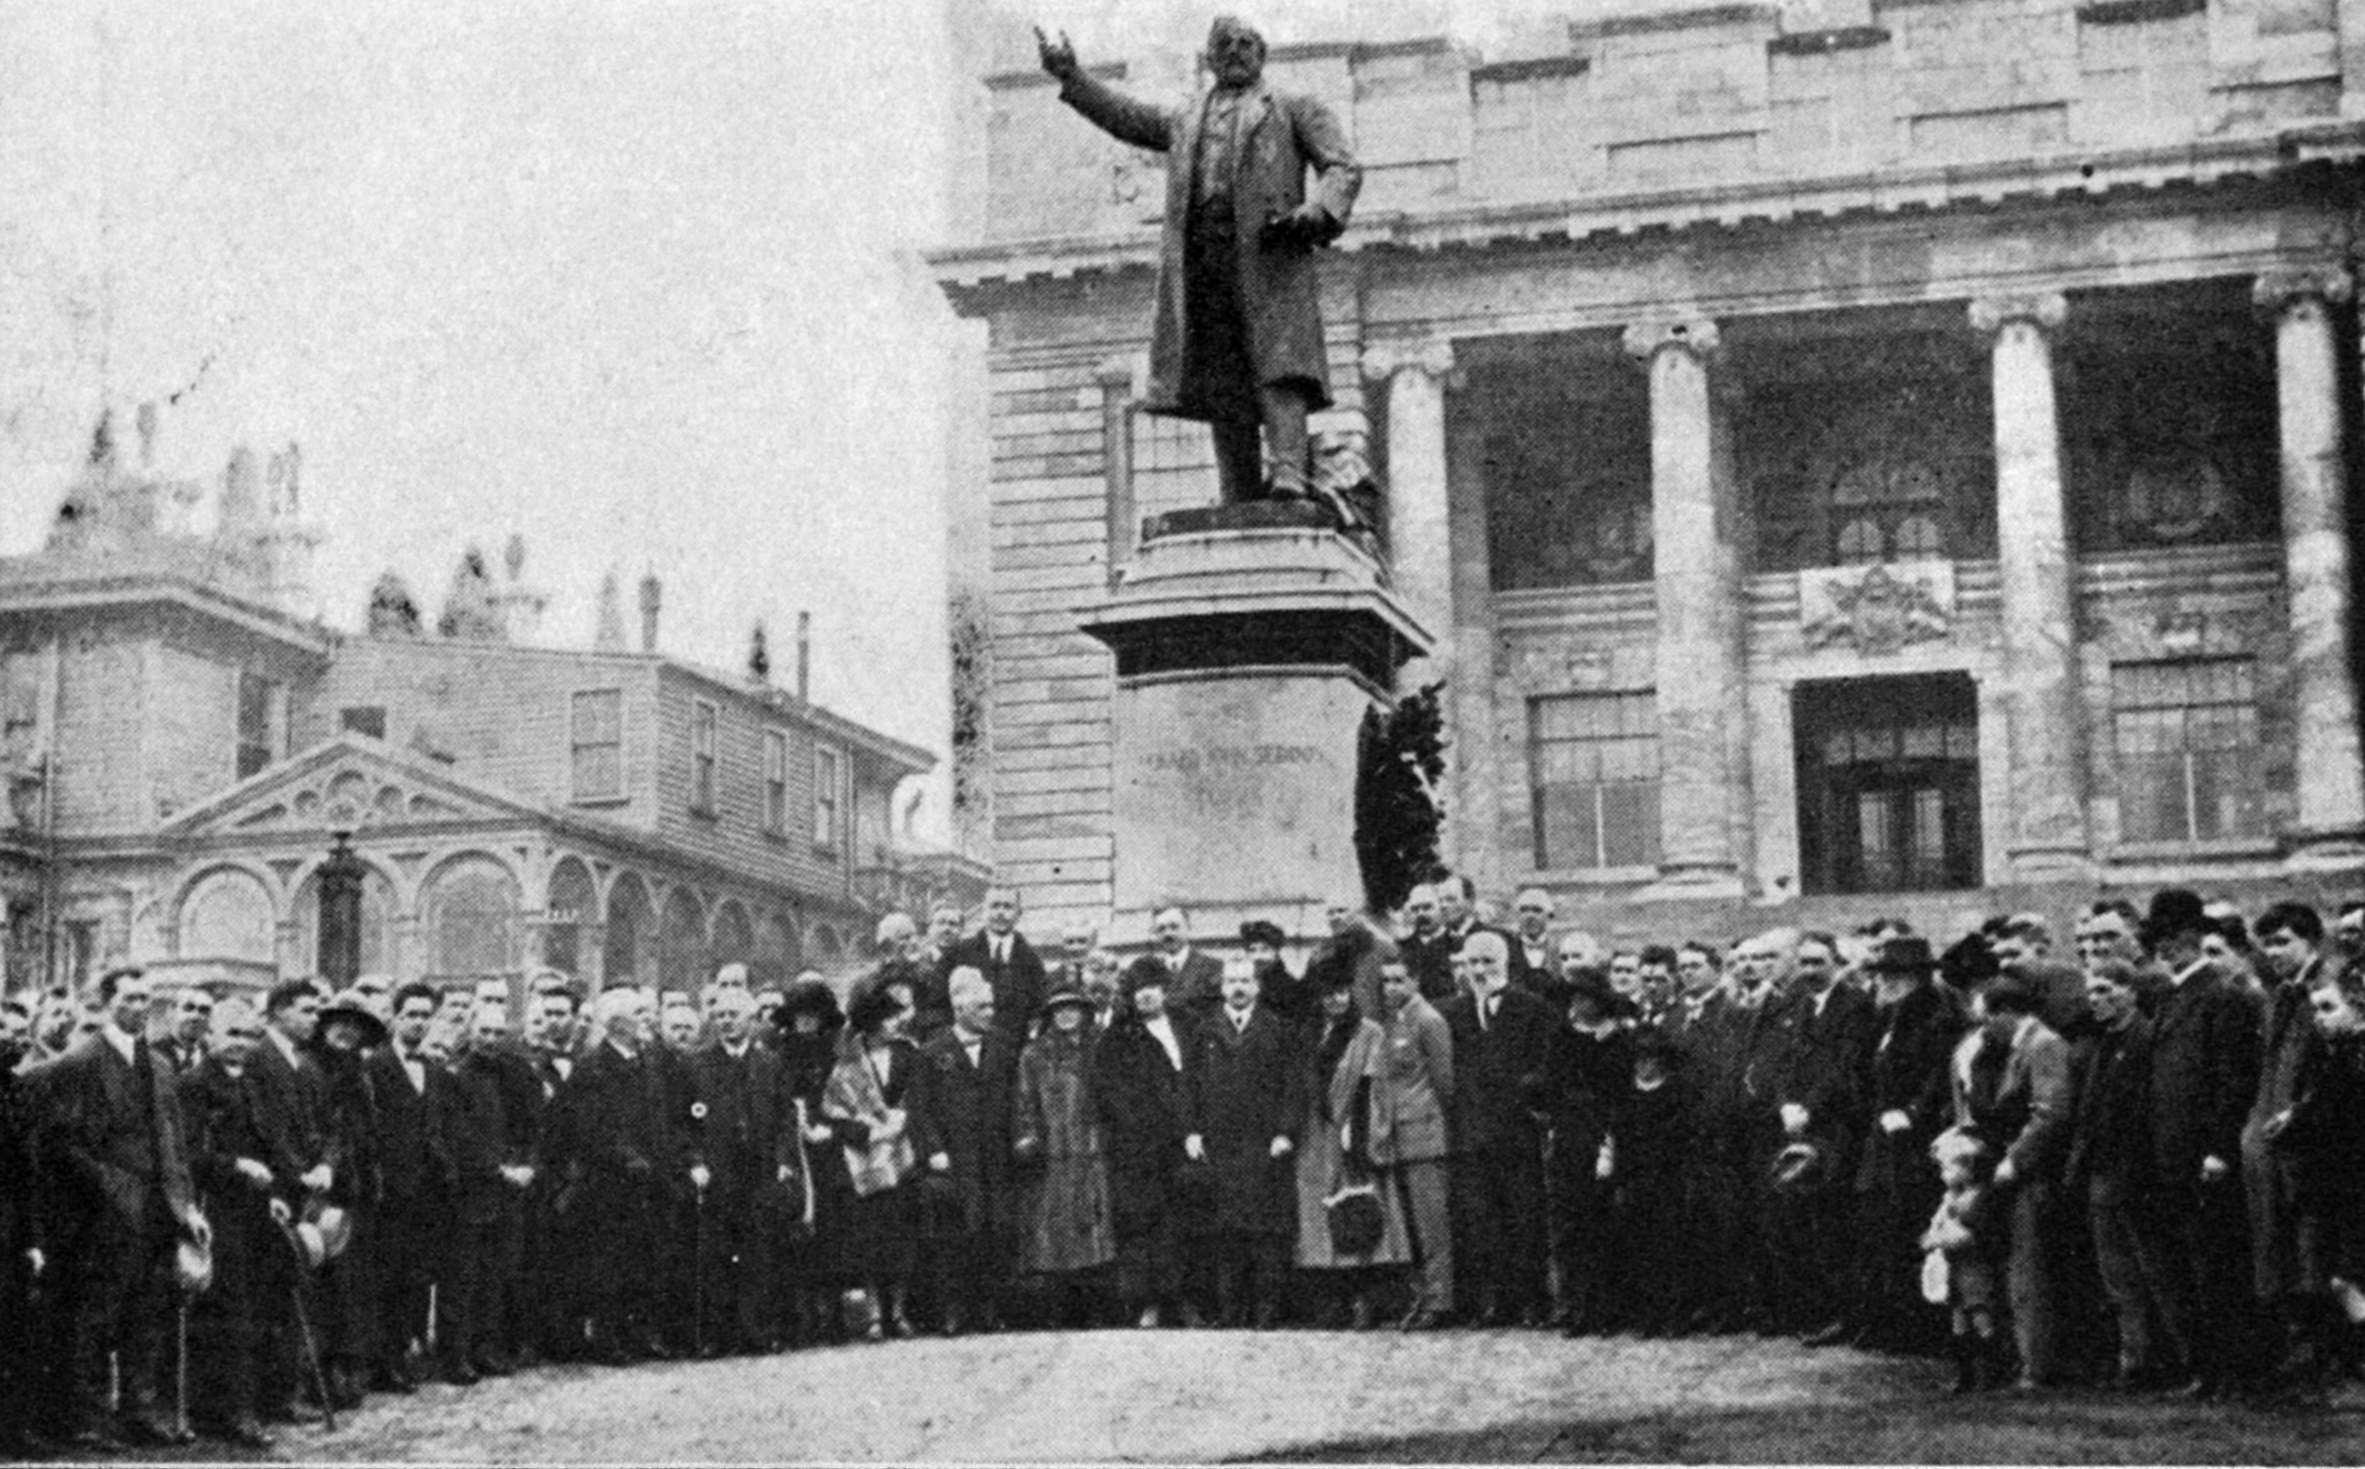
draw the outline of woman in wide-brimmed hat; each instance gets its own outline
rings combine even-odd
[[[807,971],[784,989],[778,1010],[775,1046],[782,1060],[783,1083],[791,1098],[802,1166],[789,1210],[781,1265],[782,1337],[799,1346],[843,1337],[843,1325],[836,1304],[847,1283],[841,1259],[845,1223],[852,1194],[846,1171],[839,1163],[832,1134],[821,1117],[822,1094],[837,1061],[836,1044],[846,1020],[835,993],[819,974]]]
[[[1078,988],[1061,987],[1044,1001],[1042,1029],[1022,1051],[1014,1101],[1013,1152],[1020,1169],[1020,1267],[1041,1290],[1055,1325],[1093,1325],[1101,1304],[1104,1269],[1116,1256],[1104,1132],[1093,1094],[1092,1039],[1087,1033],[1094,1002]]]
[[[869,1289],[861,1328],[871,1340],[912,1334],[904,1303],[917,1249],[916,1191],[906,1186],[917,1176],[918,1161],[935,1150],[916,1131],[904,1101],[920,1066],[918,1052],[906,1034],[915,1000],[908,984],[883,975],[858,987],[850,999],[846,1029],[839,1039],[835,1064],[823,1089],[820,1114],[838,1156],[818,1163],[845,1175],[852,1193],[843,1243],[843,1263],[849,1276]]]
[[[1394,1189],[1379,1187],[1382,1176],[1371,1155],[1372,1092],[1387,1033],[1361,1010],[1355,995],[1379,973],[1377,945],[1361,950],[1374,962],[1326,966],[1313,971],[1321,988],[1307,1041],[1310,1075],[1306,1090],[1307,1111],[1296,1156],[1297,1210],[1295,1265],[1321,1283],[1327,1297],[1319,1307],[1327,1324],[1366,1329],[1378,1323],[1378,1293],[1413,1259],[1403,1209]],[[1331,1201],[1348,1189],[1367,1189],[1380,1226],[1367,1240],[1344,1238],[1333,1228]]]

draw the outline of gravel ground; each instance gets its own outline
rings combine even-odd
[[[375,1399],[336,1431],[288,1430],[277,1456],[302,1461],[559,1462],[1384,1460],[2365,1463],[2365,1393],[2351,1387],[2325,1406],[2277,1411],[2180,1405],[2086,1393],[1955,1401],[1938,1393],[1939,1366],[1744,1337],[1672,1342],[1566,1340],[1536,1332],[1382,1334],[1104,1332],[915,1341],[718,1362],[611,1369],[547,1369],[466,1390],[432,1386],[409,1400]]]

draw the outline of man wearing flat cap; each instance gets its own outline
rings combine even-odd
[[[2140,936],[2171,979],[2153,1020],[2150,1092],[2154,1176],[2170,1235],[2162,1308],[2184,1327],[2182,1337],[2196,1346],[2197,1391],[2214,1395],[2230,1390],[2244,1353],[2249,1277],[2247,1214],[2241,1174],[2241,1132],[2259,1080],[2261,1015],[2258,1002],[2220,975],[2201,954],[2202,938],[2215,929],[2198,894],[2173,887],[2154,894]]]

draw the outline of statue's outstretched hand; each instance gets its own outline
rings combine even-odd
[[[1037,26],[1035,30],[1040,62],[1043,70],[1064,83],[1081,74],[1082,69],[1071,42],[1064,31],[1060,32],[1055,40]]]

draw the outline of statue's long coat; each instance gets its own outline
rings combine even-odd
[[[1260,386],[1293,381],[1308,392],[1310,408],[1330,404],[1314,245],[1300,243],[1265,245],[1263,225],[1306,202],[1306,170],[1315,170],[1315,199],[1330,217],[1329,238],[1343,230],[1362,178],[1337,118],[1326,105],[1309,96],[1273,92],[1260,82],[1241,97],[1241,143],[1234,160],[1235,249],[1248,348]],[[1167,186],[1146,410],[1171,416],[1208,421],[1225,398],[1223,385],[1201,381],[1188,349],[1195,317],[1186,289],[1185,252],[1204,93],[1180,108],[1163,108],[1135,99],[1081,73],[1061,87],[1062,100],[1123,143],[1168,154]]]

